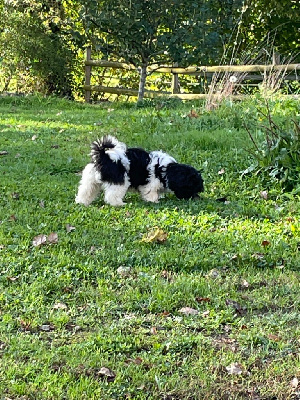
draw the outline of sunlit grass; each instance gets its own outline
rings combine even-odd
[[[298,388],[291,384],[292,379],[299,376],[299,197],[283,192],[278,182],[257,175],[241,176],[251,161],[249,137],[243,127],[243,118],[255,110],[252,103],[224,106],[212,113],[204,112],[201,104],[182,104],[136,108],[133,104],[107,103],[91,106],[54,99],[32,98],[0,98],[0,151],[7,152],[0,156],[0,257],[1,261],[0,290],[0,392],[4,397],[30,399],[235,399],[257,398],[294,399]],[[187,162],[202,170],[206,190],[199,201],[179,201],[170,193],[156,205],[143,202],[137,193],[128,193],[125,208],[114,208],[104,204],[102,196],[88,208],[75,204],[74,199],[80,177],[78,174],[89,160],[89,142],[106,133],[117,135],[131,146],[165,150],[182,162]],[[282,103],[280,99],[274,106],[279,123],[285,123],[295,112],[297,105]],[[164,243],[146,243],[141,239],[157,225],[168,236]],[[52,231],[58,234],[58,243],[35,247],[32,240],[38,235],[50,235]],[[233,363],[237,363],[241,373],[231,376],[227,369]],[[115,373],[113,379],[100,373],[103,366]],[[181,311],[185,306],[197,312],[187,316]],[[188,116],[192,107],[198,112],[198,118]],[[225,203],[215,200],[225,196]],[[252,132],[259,139],[259,132]]]

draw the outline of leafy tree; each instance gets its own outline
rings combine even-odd
[[[254,46],[268,36],[271,38],[273,47],[280,53],[286,57],[298,54],[299,61],[299,32],[300,28],[299,11],[299,4],[298,0],[246,0],[244,7],[245,12],[241,24],[241,31],[244,43],[248,46]]]
[[[232,0],[221,1],[215,0],[186,1],[180,0],[121,0],[117,3],[112,0],[79,0],[82,6],[80,14],[86,32],[91,42],[100,49],[104,56],[125,61],[134,65],[140,69],[140,79],[138,101],[143,99],[148,66],[152,63],[160,64],[167,62],[177,62],[181,65],[190,64],[201,58],[203,62],[210,61],[223,51],[221,36],[225,33],[229,33],[232,23],[234,10],[241,2],[236,0],[235,4]],[[230,17],[226,19],[223,14],[225,10]]]
[[[2,61],[2,70],[4,68],[7,78],[3,89],[7,89],[10,77],[15,74],[22,75],[30,75],[43,86],[46,93],[54,93],[63,96],[72,97],[73,82],[72,71],[75,62],[76,50],[73,38],[69,31],[65,22],[65,9],[62,0],[55,1],[47,0],[40,1],[36,0],[11,0],[2,2],[2,8],[0,12],[2,23],[2,29],[0,32],[0,53]]]

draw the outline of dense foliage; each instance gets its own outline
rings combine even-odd
[[[18,89],[28,91],[41,91],[48,94],[55,94],[72,98],[76,89],[76,79],[74,75],[76,68],[76,61],[78,49],[78,45],[74,40],[68,24],[64,6],[61,1],[55,1],[47,0],[42,2],[34,0],[12,1],[4,2],[0,14],[1,25],[0,38],[0,45],[1,69],[3,73],[2,90],[6,91],[16,79]]]
[[[118,3],[118,8],[113,0],[98,1],[94,0],[82,0],[81,18],[84,23],[84,29],[91,42],[100,48],[106,58],[122,59],[135,65],[155,63],[177,63],[183,66],[195,63],[209,64],[218,59],[223,54],[223,43],[227,42],[234,25],[237,7],[242,5],[242,1],[234,1],[228,0],[221,2],[214,0],[205,0],[190,2],[179,0],[170,0],[138,1],[123,0]]]
[[[177,63],[182,66],[194,64],[202,65],[233,61],[242,63],[246,53],[254,55],[258,48],[265,54],[272,53],[273,48],[277,50],[285,57],[292,58],[296,50],[299,25],[296,0],[273,1],[231,0],[200,0],[189,2],[178,0],[131,1],[125,0],[116,3],[111,0],[42,0],[0,0],[0,90],[40,91],[71,97],[75,95],[80,97],[83,82],[82,57],[84,46],[93,43],[93,49],[98,51],[100,57],[133,63],[139,68],[152,63]]]
[[[271,0],[267,1],[263,0],[247,0],[245,3],[244,14],[241,29],[243,39],[247,46],[255,45],[267,37],[278,52],[282,54],[284,58],[296,57],[299,62],[299,32],[300,28],[299,13],[299,4],[297,0]]]

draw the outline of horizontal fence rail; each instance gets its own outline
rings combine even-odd
[[[282,71],[295,71],[300,70],[300,64],[295,64],[279,65],[273,64],[275,65],[231,65],[209,66],[199,66],[182,68],[178,67],[151,65],[146,69],[150,72],[166,73],[181,74],[186,74],[188,75],[201,73],[206,72],[210,72],[214,73],[219,72],[259,72]],[[85,63],[86,66],[90,66],[107,67],[118,69],[133,70],[137,71],[138,70],[135,66],[119,62],[115,62],[103,60],[86,60]]]
[[[183,99],[204,99],[208,97],[212,98],[219,95],[186,93],[180,93],[178,75],[186,75],[195,76],[208,73],[211,76],[217,73],[240,73],[245,74],[244,80],[262,80],[264,75],[269,72],[286,73],[294,72],[293,76],[288,77],[292,80],[299,80],[297,73],[300,69],[300,64],[274,64],[267,65],[230,65],[208,66],[192,66],[184,68],[177,66],[170,66],[150,65],[147,69],[148,73],[156,72],[159,73],[167,73],[172,74],[172,92],[153,91],[145,90],[145,98],[152,98],[160,96],[177,97]],[[85,73],[85,84],[83,88],[85,92],[85,101],[90,103],[91,92],[97,92],[121,95],[134,96],[138,95],[139,90],[115,87],[110,87],[99,85],[91,85],[91,75],[92,67],[99,67],[125,70],[139,72],[138,68],[133,65],[120,62],[103,60],[95,60],[91,58],[91,48],[86,48]],[[243,95],[233,95],[232,98],[237,99],[241,99]],[[260,73],[260,75],[247,75],[253,73]]]

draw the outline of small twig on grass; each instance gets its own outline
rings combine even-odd
[[[265,99],[268,114],[267,115],[268,120],[270,125],[271,126],[279,130],[280,130],[279,126],[276,124],[275,123],[272,119],[271,113],[268,101],[266,100]]]
[[[261,151],[258,147],[249,129],[245,123],[243,121],[243,125],[247,132],[252,142],[258,153],[261,153]]]
[[[297,135],[298,136],[300,136],[300,125],[296,120],[292,119],[292,121],[294,124]]]

